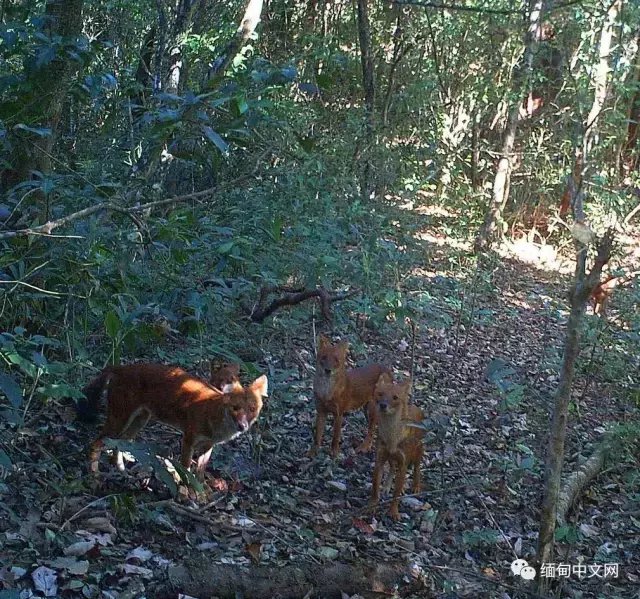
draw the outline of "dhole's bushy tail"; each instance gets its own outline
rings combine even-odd
[[[85,396],[76,402],[76,411],[78,420],[87,423],[95,423],[97,420],[97,416],[103,393],[108,383],[111,374],[110,369],[107,368],[93,380],[82,390]]]

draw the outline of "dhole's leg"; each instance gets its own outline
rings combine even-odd
[[[406,477],[407,466],[404,454],[399,450],[392,458],[396,464],[396,473],[393,497],[390,508],[390,516],[395,521],[400,521],[399,506],[399,497],[403,494]]]
[[[99,459],[104,446],[104,439],[109,438],[116,439],[121,437],[123,430],[125,430],[129,421],[129,417],[116,416],[113,411],[110,411],[108,406],[107,413],[107,419],[99,436],[92,444],[89,452],[90,466],[90,471],[93,475],[97,475],[99,470]]]
[[[315,433],[314,442],[308,453],[309,457],[314,457],[317,453],[320,447],[322,440],[326,423],[326,418],[327,416],[326,412],[318,410],[316,414],[315,429]]]
[[[89,454],[90,466],[90,471],[92,475],[97,475],[99,471],[99,459],[104,446],[103,436],[101,436],[92,443]]]
[[[203,481],[204,477],[204,473],[211,456],[213,448],[213,444],[211,444],[205,452],[200,455],[197,459],[196,473],[199,480]]]
[[[126,426],[119,436],[121,438],[129,440],[133,440],[139,431],[143,429],[150,419],[150,414],[146,411],[142,411],[134,416]],[[125,468],[122,453],[119,449],[115,448],[112,457],[112,462],[120,471],[124,471]]]
[[[181,462],[182,466],[186,469],[190,468],[192,459],[195,442],[195,436],[192,432],[187,430],[184,434],[182,442],[181,455]]]
[[[380,497],[380,486],[385,464],[388,458],[386,451],[382,447],[378,446],[376,453],[376,459],[372,479],[372,494],[369,503],[371,507],[375,506],[379,503]]]
[[[368,425],[367,434],[361,445],[356,450],[356,452],[368,452],[371,450],[373,443],[373,439],[377,424],[377,409],[374,401],[370,401],[367,405],[368,421]]]
[[[391,488],[392,483],[395,478],[395,469],[394,464],[390,461],[388,470],[384,479],[384,482],[382,486],[382,491],[385,496],[389,495]]]
[[[324,434],[324,429],[327,422],[327,413],[323,410],[317,409],[316,414],[316,426],[314,432],[313,444],[307,455],[311,457],[315,456],[320,448],[322,442],[322,438]]]
[[[333,433],[331,455],[333,459],[337,458],[340,450],[341,432],[343,421],[343,413],[338,411],[335,415],[334,419],[333,428],[334,426]]]

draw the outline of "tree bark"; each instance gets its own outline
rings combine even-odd
[[[536,0],[529,16],[529,25],[525,39],[525,45],[523,61],[524,65],[516,74],[514,78],[514,83],[518,93],[509,111],[497,168],[493,184],[491,201],[483,224],[476,238],[475,245],[476,252],[489,249],[497,236],[501,234],[502,213],[508,199],[507,191],[511,172],[511,162],[520,116],[520,109],[525,96],[524,89],[526,84],[531,78],[533,67],[533,57],[540,36],[542,17],[545,6],[545,0]]]
[[[135,75],[135,79],[137,87],[135,93],[131,95],[130,99],[132,106],[132,114],[135,119],[144,113],[148,91],[151,86],[151,81],[152,77],[151,66],[154,50],[154,45],[156,37],[156,27],[152,26],[147,32],[144,37],[140,51],[140,55]]]
[[[58,55],[49,63],[41,67],[34,75],[34,86],[38,100],[37,105],[31,109],[37,111],[37,117],[43,126],[50,129],[51,133],[47,136],[38,139],[35,143],[36,149],[27,165],[22,165],[22,172],[36,170],[47,174],[51,169],[51,154],[58,137],[61,118],[69,84],[77,68],[76,63],[65,56]],[[47,21],[45,32],[51,39],[60,37],[64,42],[81,36],[83,23],[82,18],[83,0],[48,0],[45,6],[45,17]]]
[[[633,69],[634,73],[632,79],[635,90],[630,103],[627,131],[626,137],[621,149],[621,158],[620,162],[623,177],[629,175],[637,169],[640,165],[639,129],[640,125],[640,35],[637,40],[637,48],[633,64]]]
[[[587,119],[584,143],[584,150],[586,156],[597,139],[597,127],[600,116],[604,108],[607,92],[607,85],[609,69],[609,57],[611,49],[611,45],[615,23],[622,6],[622,0],[616,0],[611,4],[601,31],[599,47],[599,62],[593,78],[594,92],[594,100],[589,114]]]
[[[601,31],[599,46],[599,63],[593,78],[594,100],[585,124],[582,142],[582,147],[575,147],[574,162],[571,173],[567,176],[567,184],[560,207],[560,216],[563,217],[569,213],[569,209],[573,210],[574,222],[584,222],[584,216],[582,208],[583,181],[586,176],[589,163],[589,154],[597,138],[597,129],[600,115],[604,107],[607,94],[607,84],[609,68],[608,62],[614,26],[622,4],[622,0],[615,0],[608,10],[606,19]]]
[[[242,20],[234,38],[229,43],[223,51],[210,66],[208,77],[210,79],[222,74],[244,45],[254,32],[260,20],[263,4],[263,0],[249,0]]]
[[[375,127],[374,107],[375,103],[375,81],[372,50],[371,45],[371,34],[367,0],[357,0],[357,21],[361,60],[364,97],[365,117],[364,151],[356,153],[364,156],[364,163],[361,176],[361,189],[362,195],[365,200],[369,199],[373,190],[372,171],[372,165],[370,151],[374,143]]]

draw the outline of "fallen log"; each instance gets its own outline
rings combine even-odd
[[[168,578],[173,591],[195,597],[218,597],[222,599],[244,597],[255,599],[300,599],[306,596],[327,599],[341,599],[343,593],[350,595],[357,594],[366,599],[373,599],[391,595],[396,591],[400,597],[415,592],[421,583],[408,575],[408,567],[398,564],[385,564],[379,565],[331,563],[325,565],[311,564],[288,565],[283,567],[263,566],[244,567],[239,565],[211,564],[203,558],[168,569]]]
[[[556,521],[559,526],[563,526],[566,522],[567,514],[578,497],[590,483],[604,468],[606,463],[611,461],[611,455],[619,451],[622,443],[620,438],[610,435],[595,450],[592,455],[573,472],[564,482],[560,490],[558,497],[556,517]]]

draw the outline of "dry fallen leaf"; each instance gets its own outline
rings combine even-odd
[[[143,577],[148,579],[153,578],[153,572],[151,569],[131,564],[126,563],[119,566],[120,569],[127,574],[132,574],[139,575]]]
[[[354,517],[352,521],[354,527],[363,533],[369,535],[374,533],[376,531],[372,525],[361,519]]]
[[[153,552],[141,546],[139,546],[128,553],[125,559],[126,561],[130,561],[135,560],[141,563],[146,561],[153,557]]]
[[[253,542],[245,545],[245,549],[255,563],[257,564],[260,562],[262,551],[262,544],[259,542]]]
[[[76,557],[84,555],[94,548],[96,544],[94,540],[88,540],[86,541],[79,541],[63,549],[64,555],[69,556],[76,556]]]
[[[117,531],[108,518],[104,517],[92,517],[82,522],[83,528],[90,531],[104,532],[105,533],[116,534]]]
[[[36,590],[42,592],[47,597],[53,597],[57,595],[57,575],[55,571],[45,566],[41,566],[33,571],[31,575]]]
[[[89,561],[85,560],[78,560],[73,557],[59,557],[52,561],[48,562],[49,566],[58,570],[66,570],[71,574],[81,576],[87,573],[89,568]]]

